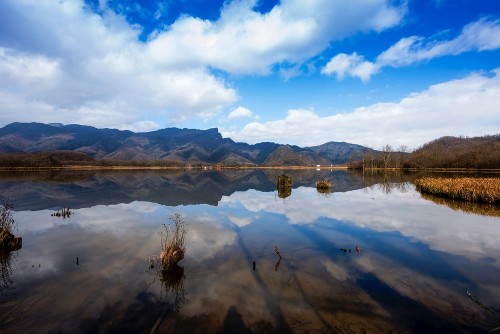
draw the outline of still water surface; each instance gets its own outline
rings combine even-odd
[[[500,207],[480,206],[472,210],[459,204],[421,196],[410,181],[419,175],[409,174],[364,175],[338,171],[290,171],[294,184],[291,195],[282,199],[274,188],[280,171],[241,171],[211,172],[192,171],[188,172],[56,173],[0,174],[0,190],[13,198],[18,234],[23,237],[23,249],[1,257],[0,306],[0,333],[137,333],[165,332],[180,333],[387,333],[487,333],[500,325]],[[187,226],[186,255],[177,272],[169,277],[162,277],[149,267],[148,257],[160,253],[160,231],[174,214],[179,214]],[[335,183],[332,194],[319,194],[314,185],[317,180],[326,177]],[[66,219],[50,216],[64,206],[71,208],[73,215]],[[283,259],[273,251],[277,246]]]

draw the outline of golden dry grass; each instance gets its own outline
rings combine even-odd
[[[161,266],[163,271],[168,271],[175,267],[176,264],[184,258],[184,254],[186,250],[185,245],[186,230],[185,224],[181,219],[179,214],[175,214],[171,220],[173,224],[164,224],[166,233],[160,232],[161,237],[162,251],[160,255]]]
[[[6,203],[5,198],[0,199],[5,203],[0,204],[0,244],[3,249],[3,246],[8,244],[13,236],[12,234],[14,226],[14,220],[12,216],[12,210],[11,212],[12,205]]]
[[[332,187],[332,182],[326,179],[324,179],[316,182],[316,188],[319,189],[331,189]]]
[[[277,185],[278,195],[281,198],[285,198],[290,196],[292,191],[292,181],[291,177],[285,174],[283,174],[278,177]]]
[[[493,204],[500,203],[500,178],[475,178],[471,177],[451,178],[442,178],[424,177],[415,181],[417,189],[422,192],[437,196],[474,202],[480,202]]]
[[[292,181],[291,177],[285,174],[283,174],[278,177],[277,187],[278,189],[281,188],[281,189],[285,188],[292,187]]]

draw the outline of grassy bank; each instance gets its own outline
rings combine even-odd
[[[500,178],[473,178],[469,177],[455,178],[442,178],[424,177],[415,181],[418,190],[432,195],[474,202],[480,202],[493,204],[500,203]]]

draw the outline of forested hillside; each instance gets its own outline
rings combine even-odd
[[[500,168],[500,135],[487,136],[470,138],[460,137],[443,137],[430,142],[413,152],[408,158],[407,165],[411,167],[438,168],[480,168],[489,169]]]

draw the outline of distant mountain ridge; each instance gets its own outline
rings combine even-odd
[[[108,129],[101,129],[77,124],[65,125],[58,123],[47,124],[39,123],[12,123],[0,129],[0,153],[12,153],[25,152],[29,153],[53,151],[73,151],[85,154],[94,159],[127,161],[176,160],[188,163],[203,163],[233,165],[290,165],[343,164],[349,162],[352,156],[361,154],[367,148],[355,144],[331,142],[322,145],[310,147],[302,147],[285,145],[269,142],[264,142],[251,145],[246,143],[236,142],[229,138],[223,138],[216,128],[204,130],[171,128],[167,128],[149,132],[138,133],[126,130]]]

